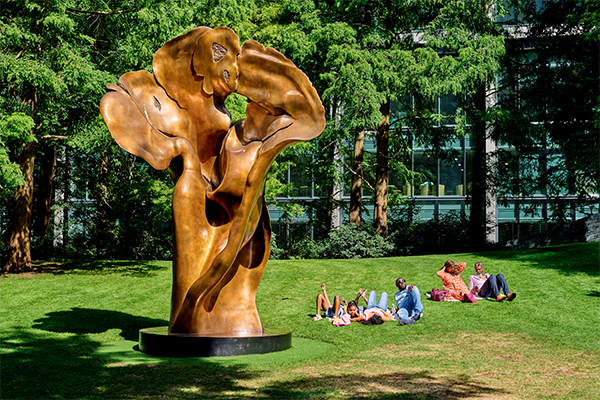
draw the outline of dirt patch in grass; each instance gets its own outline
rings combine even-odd
[[[519,356],[509,355],[505,355],[507,356],[500,356],[495,358],[495,359],[508,360],[520,360],[523,358]]]

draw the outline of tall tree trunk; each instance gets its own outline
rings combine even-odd
[[[18,158],[21,170],[25,180],[25,184],[17,188],[14,195],[15,204],[12,229],[7,251],[7,259],[2,269],[2,273],[16,273],[31,270],[31,229],[33,205],[34,171],[35,158],[37,142],[33,141],[26,144]]]
[[[485,112],[485,85],[482,85],[475,96],[473,96],[473,115],[477,115],[473,131],[475,148],[474,148],[472,172],[471,206],[470,215],[470,226],[469,239],[471,250],[477,250],[484,246],[486,242],[486,185],[487,172],[486,161],[486,128],[483,116]]]
[[[381,123],[377,130],[377,159],[376,172],[375,195],[374,222],[374,226],[379,233],[385,238],[387,234],[387,195],[389,170],[388,166],[389,152],[390,107],[389,98],[380,108],[383,118]]]
[[[36,215],[33,230],[34,234],[40,238],[45,238],[49,231],[51,216],[51,208],[54,182],[54,178],[56,171],[56,146],[52,145],[45,148],[39,164],[41,168],[40,175],[40,179],[38,185],[38,194],[36,204]]]
[[[98,192],[96,196],[96,206],[95,221],[96,233],[95,231],[97,249],[101,252],[105,250],[110,244],[109,220],[110,208],[108,197],[108,188],[106,184],[106,180],[108,175],[108,164],[109,160],[106,151],[105,151],[100,158],[98,167],[99,177]]]
[[[335,182],[335,176],[333,175],[330,182],[327,186],[327,205],[324,223],[325,230],[327,231],[331,230],[331,228],[333,221],[333,217],[334,211],[336,207],[335,196],[337,186]],[[327,155],[327,161],[335,165],[335,147],[334,143],[331,143],[328,148]]]
[[[341,197],[341,185],[339,181],[340,158],[341,160],[339,139],[333,136],[328,146],[327,157],[327,162],[331,162],[332,168],[328,174],[332,182],[327,186],[327,210],[325,224],[326,229],[330,231],[337,228],[341,219],[339,204]],[[340,109],[338,100],[332,97],[330,108],[330,118],[334,123],[336,130],[339,129],[341,115],[339,111]]]
[[[337,230],[343,223],[342,211],[340,205],[342,201],[342,195],[343,189],[342,182],[340,178],[342,174],[341,170],[342,166],[342,161],[340,145],[340,140],[336,139],[334,142],[333,159],[335,167],[333,179],[332,208],[330,230]]]
[[[362,194],[362,189],[363,171],[362,166],[364,151],[364,129],[357,129],[355,134],[353,166],[351,194],[349,216],[349,221],[353,223],[359,228],[361,224]]]

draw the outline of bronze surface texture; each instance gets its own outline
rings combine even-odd
[[[115,141],[125,150],[144,159],[155,168],[161,170],[168,168],[175,184],[173,198],[174,247],[172,296],[169,333],[215,333],[264,332],[256,307],[256,292],[270,253],[271,224],[264,198],[264,187],[267,172],[278,153],[291,144],[316,138],[325,126],[324,110],[316,91],[305,74],[279,52],[250,40],[240,48],[238,36],[227,27],[199,27],[168,42],[154,54],[152,74],[146,70],[129,72],[120,77],[118,86],[110,83],[100,105],[100,111]],[[223,101],[234,92],[247,98],[246,119],[233,123]]]

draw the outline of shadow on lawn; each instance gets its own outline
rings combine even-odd
[[[272,383],[261,383],[262,372],[241,364],[229,365],[218,364],[207,359],[198,359],[194,364],[136,365],[108,364],[99,358],[90,356],[99,343],[83,335],[62,335],[47,333],[38,333],[28,329],[14,329],[3,334],[2,377],[1,384],[2,398],[38,399],[55,398],[162,398],[170,399],[197,398],[235,398],[258,399],[306,398],[316,399],[333,397],[347,399],[358,397],[376,399],[458,399],[480,394],[496,393],[495,389],[476,383],[468,376],[454,376],[450,378],[436,378],[426,371],[412,374],[404,373],[369,375],[358,374],[333,376],[315,373],[299,379],[282,380]]]
[[[139,260],[127,261],[108,261],[86,260],[76,260],[63,262],[54,261],[32,262],[32,273],[47,273],[57,275],[68,273],[94,273],[98,274],[119,273],[125,276],[142,277],[146,277],[155,276],[157,271],[166,269],[167,267],[158,265],[153,261],[143,261]]]
[[[456,375],[450,378],[437,378],[431,375],[426,371],[415,373],[400,373],[373,375],[367,376],[363,375],[323,376],[280,382],[261,388],[260,392],[268,398],[330,398],[333,394],[337,398],[340,392],[347,393],[353,393],[342,398],[396,399],[446,399],[450,400],[466,398],[476,395],[505,393],[505,391],[475,383],[468,375]]]
[[[245,390],[236,380],[255,377],[244,370],[244,366],[224,366],[206,361],[201,362],[198,366],[176,367],[169,365],[159,367],[142,365],[132,366],[106,365],[106,362],[90,355],[101,344],[83,335],[62,335],[43,333],[37,333],[27,329],[15,329],[8,332],[3,332],[2,376],[0,387],[3,399],[93,398],[177,398],[199,396],[193,390],[188,393],[187,388],[197,386],[201,388],[201,393],[211,397],[225,392],[236,392]]]
[[[566,275],[578,273],[584,273],[594,276],[600,276],[600,243],[576,243],[565,245],[521,250],[501,251],[497,251],[482,253],[485,256],[494,259],[519,262],[518,261],[522,260],[530,266],[536,268],[555,269]],[[577,260],[576,264],[572,260]]]
[[[168,325],[168,321],[135,316],[117,311],[112,311],[81,308],[75,308],[65,311],[50,312],[43,318],[34,321],[36,324],[32,326],[34,328],[54,332],[59,332],[80,334],[91,333],[102,333],[114,328],[122,330],[121,335],[125,340],[137,341],[139,330],[144,328]]]
[[[495,393],[495,389],[476,382],[466,375],[437,378],[427,371],[416,373],[385,373],[367,376],[360,374],[327,375],[327,365],[320,371],[313,366],[304,377],[273,382],[261,383],[261,370],[242,364],[225,365],[206,359],[195,359],[193,363],[180,364],[176,361],[159,365],[127,365],[107,362],[91,355],[101,343],[91,339],[85,333],[100,333],[110,329],[121,329],[123,338],[136,341],[139,328],[164,325],[166,321],[133,316],[126,313],[80,308],[71,310],[48,313],[46,317],[35,321],[33,328],[46,332],[16,328],[3,332],[1,393],[3,398],[39,399],[48,398],[230,398],[264,399],[297,398],[339,398],[406,399],[410,398],[437,399],[459,399],[475,394]],[[376,365],[365,365],[367,369],[376,369]],[[351,382],[361,382],[357,386]]]

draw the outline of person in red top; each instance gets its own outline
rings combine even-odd
[[[447,260],[442,268],[436,273],[443,283],[443,289],[449,291],[446,295],[446,300],[456,300],[468,302],[473,301],[469,298],[472,296],[467,286],[460,275],[467,265],[463,262],[455,263],[451,260]]]

